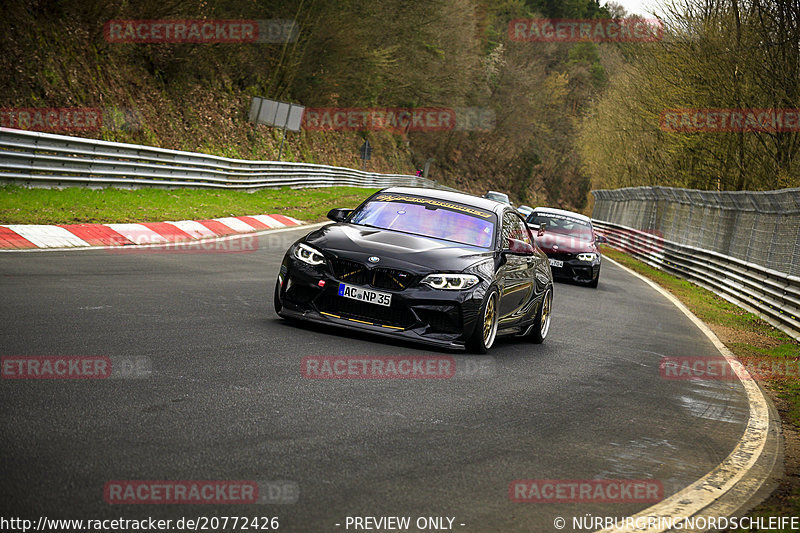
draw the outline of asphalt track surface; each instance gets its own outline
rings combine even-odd
[[[712,344],[677,308],[640,280],[606,261],[598,290],[557,282],[552,327],[544,345],[500,339],[488,357],[463,355],[342,330],[293,325],[278,318],[272,308],[272,293],[281,258],[288,244],[309,230],[301,228],[260,237],[258,250],[248,253],[179,253],[88,251],[0,254],[0,356],[93,355],[148,360],[153,373],[133,380],[0,380],[0,515],[30,518],[169,518],[209,516],[279,516],[281,531],[344,531],[347,516],[453,517],[456,531],[554,531],[553,519],[564,516],[569,532],[573,516],[627,516],[648,507],[650,503],[516,503],[509,500],[509,482],[518,479],[651,479],[661,481],[667,497],[704,475],[728,455],[741,435],[749,410],[739,382],[666,380],[658,372],[662,357],[719,356]],[[109,505],[103,498],[103,486],[110,480],[290,480],[300,488],[299,500],[294,504],[204,505]],[[453,378],[434,380],[320,380],[304,378],[300,370],[305,355],[454,355],[459,369]]]

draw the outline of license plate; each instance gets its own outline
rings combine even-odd
[[[340,283],[338,290],[339,296],[384,306],[390,306],[392,296],[391,294],[348,285]]]
[[[556,260],[551,258],[550,260],[549,258],[549,263],[551,266],[560,268],[563,267],[563,261],[559,260]]]

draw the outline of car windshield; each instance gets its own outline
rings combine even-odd
[[[380,194],[354,212],[349,221],[350,223],[403,232],[484,248],[491,248],[495,231],[495,215],[488,211],[451,202],[407,195]]]
[[[510,204],[510,200],[506,194],[490,191],[486,194],[486,198],[503,203]]]
[[[546,232],[568,235],[584,240],[592,240],[592,231],[591,224],[587,221],[565,215],[536,212],[529,216],[527,223],[539,226],[544,222],[546,225]]]

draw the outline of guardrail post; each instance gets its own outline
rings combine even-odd
[[[796,235],[794,248],[792,254],[789,274],[796,276],[800,276],[800,225],[796,225]]]

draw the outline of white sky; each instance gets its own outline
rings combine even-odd
[[[649,16],[653,9],[659,12],[657,8],[658,3],[657,0],[611,0],[623,6],[629,14],[638,14],[644,16]],[[601,2],[601,4],[605,4],[608,0]]]

